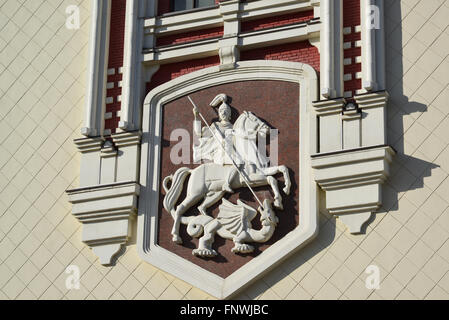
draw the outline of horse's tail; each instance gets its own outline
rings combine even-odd
[[[174,218],[175,214],[174,207],[180,196],[182,192],[184,183],[186,179],[190,174],[192,170],[188,168],[184,167],[177,170],[174,175],[169,176],[164,179],[162,184],[166,194],[163,201],[163,206]],[[169,182],[171,182],[171,187],[167,187]]]
[[[207,224],[214,220],[212,217],[203,215],[198,215],[200,216],[186,217],[182,217],[182,224],[186,224],[187,226],[187,232],[190,236],[194,238],[198,238],[203,234],[204,228]]]

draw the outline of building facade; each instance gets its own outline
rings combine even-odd
[[[4,0],[0,4],[0,93],[1,97],[0,152],[0,298],[9,299],[446,299],[449,295],[449,118],[449,56],[449,1],[351,0],[163,1],[127,0],[69,1]],[[277,153],[276,161],[264,167],[264,178],[260,182],[242,167],[236,167],[234,194],[207,186],[204,216],[189,208],[201,199],[176,187],[177,176],[192,188],[232,168],[224,163],[196,178],[194,169],[212,167],[191,161],[196,149],[190,144],[194,117],[211,124],[228,106],[235,131],[242,115],[259,124],[253,130],[268,128],[278,130],[268,146],[270,157]],[[222,216],[235,209],[241,213],[239,228],[228,241],[219,237],[227,228]],[[273,228],[260,244],[240,243],[235,239],[249,233],[253,241],[264,228]],[[183,210],[178,196],[196,199]],[[250,224],[259,206],[260,222]],[[201,235],[188,231],[201,225]],[[197,105],[194,116],[188,97]],[[187,148],[181,143],[187,134]],[[246,185],[253,183],[253,194]]]

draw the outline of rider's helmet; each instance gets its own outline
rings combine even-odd
[[[229,105],[227,104],[228,98],[226,94],[219,94],[214,98],[210,104],[212,107],[216,107],[220,106],[218,110],[218,112],[220,116],[220,118],[224,118],[229,121],[231,117],[231,109]]]

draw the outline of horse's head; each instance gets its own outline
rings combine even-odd
[[[263,226],[275,226],[278,224],[279,220],[274,211],[272,208],[272,204],[271,200],[267,199],[265,199],[263,204],[263,208],[261,207],[258,209],[261,215],[261,216],[260,220]]]
[[[237,121],[236,122],[237,126],[241,126],[238,129],[242,130],[246,132],[252,132],[266,136],[269,134],[270,130],[269,126],[261,120],[254,114],[251,112],[244,111]]]

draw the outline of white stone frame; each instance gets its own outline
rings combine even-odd
[[[138,252],[142,259],[163,270],[220,299],[227,299],[234,295],[280,263],[290,255],[315,237],[318,231],[318,188],[312,174],[311,163],[311,155],[316,152],[316,117],[312,104],[318,97],[318,79],[314,69],[306,64],[291,62],[258,60],[238,62],[235,69],[220,71],[218,66],[208,68],[177,78],[154,89],[146,97],[143,108],[143,116],[140,181],[141,187],[138,212],[137,239]],[[287,235],[225,279],[206,270],[157,245],[158,218],[159,214],[158,208],[160,168],[160,137],[162,125],[162,105],[199,90],[227,83],[255,80],[272,80],[298,83],[300,88],[300,139],[299,198],[299,225]]]

